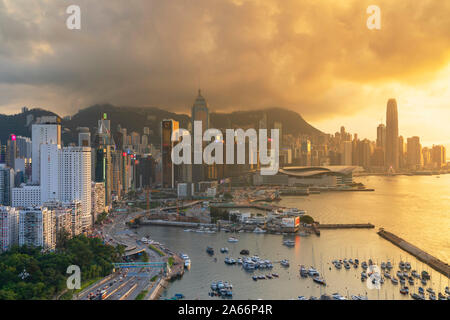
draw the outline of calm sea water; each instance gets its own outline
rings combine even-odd
[[[336,270],[331,263],[332,259],[356,258],[378,262],[390,260],[395,266],[395,271],[400,260],[409,261],[414,269],[419,271],[426,270],[433,276],[429,285],[438,293],[449,284],[449,280],[417,260],[413,257],[377,235],[375,230],[322,230],[320,238],[314,235],[308,237],[292,236],[296,243],[295,248],[289,248],[282,245],[283,235],[243,233],[237,234],[239,243],[227,243],[230,233],[204,234],[185,232],[181,228],[148,226],[138,230],[139,234],[146,235],[165,244],[174,251],[187,253],[191,257],[192,265],[191,270],[187,271],[181,280],[174,281],[164,292],[164,296],[169,297],[178,292],[182,293],[189,299],[211,299],[208,294],[211,282],[219,280],[231,281],[234,287],[233,293],[235,299],[296,299],[299,295],[310,296],[338,292],[343,295],[361,294],[366,295],[371,299],[409,299],[399,293],[400,286],[387,281],[379,290],[368,288],[366,282],[361,282],[360,278],[361,268]],[[375,192],[326,193],[304,197],[286,197],[281,201],[281,205],[305,209],[317,220],[323,223],[363,223],[370,222],[396,234],[445,261],[450,261],[450,175],[445,175],[440,178],[420,176],[414,177],[366,177],[356,179],[375,189]],[[274,261],[289,259],[291,267],[285,268],[276,262],[272,271],[280,275],[279,279],[252,281],[252,274],[245,271],[238,265],[230,266],[223,263],[225,256],[238,257],[241,249],[250,249],[250,254]],[[302,279],[298,272],[300,264],[317,267],[327,282],[327,287],[321,287],[313,283],[311,278]],[[207,245],[215,247],[217,262],[207,255],[205,251]],[[227,246],[230,250],[228,255],[221,254],[219,249]],[[413,292],[421,285],[417,283],[409,288]],[[253,274],[266,274],[270,271],[255,271]]]

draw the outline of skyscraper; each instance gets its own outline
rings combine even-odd
[[[17,156],[17,148],[16,139],[17,139],[16,135],[12,134],[11,134],[9,139],[7,143],[7,152],[6,165],[11,168],[15,169],[15,160]]]
[[[66,147],[62,149],[61,164],[61,201],[66,202],[77,200],[81,201],[81,205],[83,221],[83,231],[85,231],[92,226],[91,211],[91,148],[87,147]]]
[[[407,157],[408,167],[413,170],[420,169],[423,165],[422,148],[420,143],[420,139],[417,135],[413,137],[407,139]]]
[[[32,181],[35,183],[40,183],[40,148],[41,144],[54,144],[61,145],[61,131],[60,118],[55,116],[46,116],[37,119],[36,123],[32,125]]]
[[[386,144],[386,128],[384,124],[380,124],[377,128],[377,138],[376,143],[377,147],[381,147],[384,151]]]
[[[209,127],[209,112],[208,105],[206,101],[202,95],[200,89],[199,89],[197,97],[192,107],[191,113],[192,125],[192,131],[194,128],[194,121],[202,121],[202,135]],[[197,182],[204,181],[206,176],[206,169],[204,164],[192,164],[192,181]],[[193,155],[192,160],[196,157]],[[197,156],[203,157],[203,155],[199,155]],[[194,154],[195,150],[192,151]]]
[[[162,188],[175,188],[176,175],[176,171],[172,161],[171,155],[174,144],[171,139],[173,132],[179,128],[179,124],[177,121],[169,119],[171,120],[163,120],[161,124],[161,130],[162,128],[161,137],[162,175]]]
[[[386,121],[386,149],[385,164],[387,169],[397,171],[399,167],[399,158],[398,135],[398,117],[397,104],[395,99],[389,99],[387,104]]]

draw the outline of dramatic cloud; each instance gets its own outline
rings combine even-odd
[[[65,115],[94,103],[108,102],[119,105],[153,106],[186,112],[195,97],[196,89],[201,86],[214,111],[280,106],[292,109],[316,123],[354,116],[375,116],[377,122],[384,113],[387,98],[397,97],[400,109],[410,93],[421,91],[421,100],[411,106],[423,110],[429,100],[436,112],[449,112],[448,85],[443,92],[428,85],[433,82],[440,88],[450,80],[449,74],[442,71],[450,66],[450,2],[434,0],[321,1],[313,0],[138,0],[131,1],[109,0],[35,1],[21,0],[0,0],[0,113],[16,112],[23,105],[45,107]],[[72,4],[80,5],[82,12],[82,29],[78,31],[66,29],[66,8]],[[368,30],[366,7],[374,3],[381,8],[382,22],[381,30]]]

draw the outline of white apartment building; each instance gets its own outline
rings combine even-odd
[[[10,249],[12,245],[18,244],[18,236],[19,216],[18,211],[14,208],[10,207],[0,206],[0,251],[4,252]]]
[[[30,207],[26,208],[20,209],[19,214],[19,246],[27,245],[30,246],[41,247],[45,250],[53,250],[55,247],[55,241],[56,239],[55,234],[54,211],[43,207]]]
[[[92,205],[91,198],[91,147],[64,147],[62,151],[60,166],[61,166],[61,174],[60,201],[69,202],[76,200],[81,200],[83,232],[87,231],[92,225],[91,209]]]
[[[28,207],[41,206],[42,203],[41,198],[41,187],[38,185],[28,185],[22,184],[20,187],[12,189],[12,199],[11,206],[17,208],[24,207]]]
[[[66,202],[54,201],[50,201],[43,204],[43,206],[55,212],[55,229],[56,237],[63,229],[69,233],[71,237],[78,235],[82,233],[82,215],[81,202],[79,201]]]
[[[62,168],[60,164],[61,162],[61,147],[56,144],[40,144],[40,177],[41,195],[41,199],[42,203],[52,201],[56,201],[60,199],[61,173]]]
[[[45,116],[47,117],[41,117],[37,119],[36,123],[32,125],[32,181],[36,184],[40,183],[40,162],[41,158],[40,153],[40,148],[42,144],[52,144],[61,145],[61,127],[60,123],[59,118],[55,116],[51,117]]]

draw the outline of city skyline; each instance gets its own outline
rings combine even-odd
[[[82,11],[82,30],[69,30],[65,27],[66,5],[41,1],[31,3],[20,1],[0,1],[0,19],[6,27],[0,28],[3,46],[0,64],[4,67],[0,76],[0,113],[12,114],[23,106],[51,108],[63,117],[95,103],[109,102],[116,105],[153,106],[175,111],[189,112],[192,94],[199,86],[208,94],[212,112],[273,107],[281,107],[296,111],[321,130],[329,132],[342,125],[371,139],[375,137],[373,130],[367,130],[369,121],[384,122],[386,98],[396,97],[399,107],[399,130],[406,136],[420,135],[425,144],[438,143],[450,148],[450,140],[445,120],[450,116],[449,100],[450,55],[448,15],[450,4],[443,2],[425,2],[415,5],[413,15],[407,1],[392,2],[383,0],[377,2],[383,16],[381,30],[369,30],[366,25],[368,1],[350,1],[344,4],[327,1],[323,3],[290,1],[224,1],[219,4],[201,0],[194,6],[183,3],[138,2],[130,9],[119,3],[78,1]],[[131,21],[126,27],[117,21]]]

